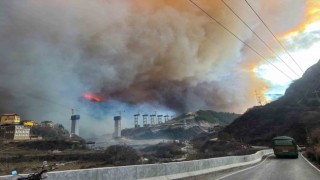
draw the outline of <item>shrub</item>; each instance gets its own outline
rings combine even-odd
[[[108,163],[115,165],[128,165],[137,164],[140,158],[136,150],[129,146],[118,145],[114,145],[107,148],[104,154],[104,160]]]

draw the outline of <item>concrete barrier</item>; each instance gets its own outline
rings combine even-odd
[[[129,166],[113,167],[85,169],[62,171],[56,171],[48,173],[48,180],[60,180],[64,179],[73,180],[106,180],[104,179],[113,180],[124,180],[147,179],[176,179],[204,174],[235,167],[253,164],[261,161],[262,157],[267,155],[273,153],[273,151],[269,149],[256,152],[255,154],[242,156],[232,156],[199,160],[188,161],[167,163],[159,164],[149,164]],[[0,180],[11,180],[16,178],[9,176],[1,176]]]

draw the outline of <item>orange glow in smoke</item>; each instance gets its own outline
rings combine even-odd
[[[318,0],[307,0],[306,5],[307,3],[307,9],[305,13],[305,19],[303,23],[302,23],[298,26],[292,29],[285,33],[286,35],[290,35],[293,34],[298,33],[301,31],[302,31],[309,25],[316,22],[320,22],[320,1]]]
[[[102,98],[102,97],[95,94],[89,93],[84,93],[82,96],[84,99],[91,100],[91,101],[100,102],[104,100],[104,98]]]

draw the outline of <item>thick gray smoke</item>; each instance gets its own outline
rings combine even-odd
[[[35,0],[21,1],[4,0],[0,2],[0,113],[13,112],[21,114],[23,119],[52,120],[69,125],[70,108],[75,108],[87,114],[81,125],[83,129],[92,129],[97,126],[102,127],[96,131],[103,132],[107,129],[112,129],[110,117],[122,108],[130,108],[139,107],[177,112],[192,111],[200,109],[211,109],[219,111],[227,111],[242,112],[255,102],[253,93],[256,85],[265,84],[255,77],[249,68],[253,63],[252,55],[244,53],[242,44],[227,33],[186,0],[173,1],[157,0],[149,1],[89,0],[51,1],[39,1]],[[206,7],[210,7],[209,12],[223,22],[243,39],[250,42],[253,35],[218,1],[196,1]],[[285,11],[298,11],[297,20],[292,20],[290,25],[282,25],[279,32],[298,24],[303,14],[302,2],[286,0],[291,3],[289,8],[283,8],[284,13],[280,11],[282,4],[273,1],[268,6],[271,19],[278,16],[280,20],[291,14]],[[106,111],[115,113],[108,114],[102,113],[108,121],[94,121],[102,116],[95,116],[104,110],[84,101],[81,97],[84,92],[98,93],[106,98],[105,104],[109,107]],[[255,27],[260,28],[257,19],[247,15],[246,19]],[[244,16],[249,10],[243,5],[234,7]],[[270,1],[256,2],[257,6]],[[240,1],[228,1],[229,5]]]

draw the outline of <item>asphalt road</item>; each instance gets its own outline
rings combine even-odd
[[[250,168],[248,168],[239,172],[235,172],[218,179],[225,180],[320,180],[320,172],[318,171],[299,155],[299,159],[278,159],[273,155],[266,159],[266,160],[259,164]]]

